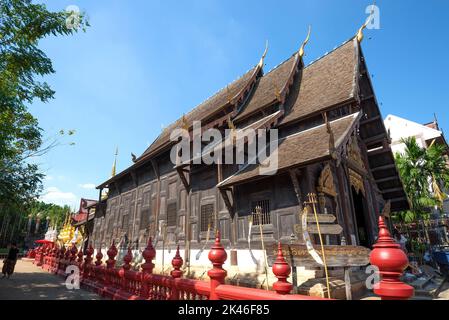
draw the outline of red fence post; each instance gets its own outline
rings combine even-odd
[[[62,245],[62,246],[59,253],[59,259],[57,271],[58,275],[63,275],[64,273],[64,265],[66,249],[64,245]]]
[[[220,231],[217,231],[216,236],[215,242],[210,251],[208,255],[209,260],[213,263],[213,269],[208,271],[208,275],[212,281],[210,281],[211,289],[209,299],[212,300],[220,300],[215,290],[218,286],[225,283],[225,279],[227,275],[227,271],[222,268],[222,267],[225,262],[227,258],[227,254],[222,245],[221,244],[220,235]]]
[[[183,273],[181,270],[180,270],[183,264],[183,260],[180,254],[179,247],[179,245],[178,244],[175,257],[172,260],[172,265],[174,269],[174,270],[171,271],[171,276],[176,279],[177,278],[181,278]]]
[[[95,284],[94,285],[97,293],[101,295],[102,294],[104,279],[103,281],[102,264],[103,255],[101,251],[101,245],[97,251],[95,264],[94,271]]]
[[[77,258],[77,263],[79,270],[79,272],[81,280],[82,281],[84,274],[83,269],[84,271],[83,259],[84,261],[84,255],[82,247],[80,247],[80,249],[77,255],[78,259]]]
[[[178,244],[175,257],[172,260],[172,265],[174,269],[174,270],[171,271],[171,275],[173,279],[172,283],[173,283],[171,298],[171,300],[179,300],[179,292],[177,288],[177,284],[176,279],[181,278],[183,273],[181,270],[180,270],[183,264],[183,260],[180,254],[179,250],[179,246]]]
[[[106,261],[107,269],[114,269],[116,261],[114,258],[115,258],[118,252],[118,251],[115,245],[115,239],[107,252],[108,260]]]
[[[76,244],[72,244],[72,246],[70,252],[70,260],[71,264],[75,264],[78,251],[75,245]]]
[[[283,255],[281,243],[279,241],[278,248],[278,252],[277,257],[272,267],[273,274],[278,278],[278,281],[273,284],[273,288],[278,294],[285,295],[290,293],[292,289],[293,285],[288,282],[287,279],[291,272],[291,268],[285,260]]]
[[[95,266],[100,267],[102,263],[103,255],[101,251],[101,246],[97,251],[96,259],[95,264]]]
[[[83,280],[87,280],[90,284],[91,271],[92,265],[92,256],[94,252],[92,245],[89,245],[88,249],[86,251],[86,256],[84,260],[83,273]]]
[[[143,252],[142,255],[145,260],[145,263],[141,265],[142,272],[141,276],[142,288],[141,296],[145,299],[151,298],[152,292],[150,291],[150,287],[148,284],[148,279],[149,275],[151,275],[155,266],[153,262],[152,261],[155,257],[156,256],[156,252],[152,244],[152,239],[150,236],[147,246]]]
[[[57,273],[58,269],[59,262],[60,250],[58,246],[56,245],[55,244],[54,251],[54,258],[53,263],[51,268],[51,272],[55,274]]]
[[[131,269],[131,265],[130,264],[133,258],[131,249],[129,246],[128,249],[127,253],[123,258],[124,263],[118,272],[118,274],[120,278],[120,287],[119,289],[114,296],[114,299],[128,299],[131,295],[128,289],[127,272]]]
[[[382,278],[380,283],[374,285],[374,292],[381,297],[382,300],[407,300],[414,295],[414,288],[400,281],[400,277],[408,264],[408,259],[401,247],[391,236],[385,224],[382,215],[379,219],[379,235],[377,243],[373,247],[373,249],[370,255],[370,263],[379,268],[379,272]]]

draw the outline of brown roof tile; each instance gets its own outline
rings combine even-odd
[[[234,98],[240,91],[244,89],[253,78],[254,74],[257,70],[257,66],[255,66],[238,79],[233,82],[199,105],[185,115],[188,124],[191,126],[194,121],[200,121],[205,119],[209,116],[218,111],[226,105],[230,99]],[[176,128],[182,127],[182,117],[165,128],[159,136],[142,155],[138,160],[138,161],[144,157],[152,153],[170,142],[170,133]]]
[[[280,123],[282,125],[321,111],[329,107],[343,103],[354,97],[355,93],[355,83],[357,71],[357,51],[358,45],[354,39],[347,42],[303,69],[298,97],[288,109],[285,116]]]
[[[296,62],[297,54],[294,54],[293,56],[271,71],[262,77],[260,78],[248,103],[235,119],[237,121],[250,115],[258,109],[271,104],[277,100],[277,96],[276,95],[280,93],[286,85],[289,80]]]
[[[323,125],[291,135],[283,139],[279,140],[278,153],[278,172],[289,168],[296,167],[317,161],[330,156],[329,143],[329,135],[324,124]],[[349,116],[333,121],[330,123],[335,139],[335,147],[339,148],[345,139],[352,131],[355,125],[359,119],[360,113],[356,113]],[[259,174],[259,165],[250,165],[245,167],[235,174],[222,182],[217,186],[222,187],[228,187],[232,185],[239,184],[251,180],[264,177]]]

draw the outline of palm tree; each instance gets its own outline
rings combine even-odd
[[[429,217],[429,208],[434,207],[441,208],[445,199],[447,196],[441,191],[441,187],[449,188],[449,169],[444,146],[432,143],[429,148],[423,148],[418,145],[414,136],[400,140],[406,146],[404,154],[397,153],[395,157],[397,166],[404,185],[405,190],[410,202],[411,207],[409,212],[400,213],[397,217],[409,220],[427,220]]]
[[[428,232],[426,222],[430,217],[431,207],[442,208],[444,199],[448,196],[441,191],[441,187],[449,190],[449,169],[445,146],[435,144],[435,140],[427,149],[419,146],[414,136],[400,140],[405,144],[405,151],[403,154],[397,153],[395,157],[396,162],[407,195],[410,202],[410,210],[397,213],[393,218],[397,222],[409,224],[417,221],[418,231],[421,227],[428,246],[430,245]],[[425,251],[421,242],[415,239],[410,239],[412,251],[417,257],[422,257]]]

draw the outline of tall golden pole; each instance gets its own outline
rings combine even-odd
[[[324,247],[319,221],[315,203],[316,204],[317,203],[316,194],[310,193],[308,195],[309,201],[312,205],[314,213],[316,223],[319,237],[322,254],[323,261],[325,272],[327,289],[328,291],[328,297],[330,300],[331,296],[330,287],[328,270],[326,261],[326,257]]]
[[[266,288],[267,292],[269,290],[268,273],[268,268],[267,257],[264,244],[263,232],[262,213],[260,206],[257,206],[256,209],[256,215],[258,216],[259,220],[259,224],[260,234],[262,249],[264,257],[264,265],[266,280]]]

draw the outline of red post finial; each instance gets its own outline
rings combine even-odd
[[[107,252],[107,255],[109,259],[106,262],[108,270],[109,269],[114,269],[115,265],[116,262],[114,258],[117,256],[118,251],[115,245],[115,239]]]
[[[152,244],[152,237],[150,237],[147,246],[143,252],[142,255],[145,260],[145,263],[141,266],[143,273],[147,273],[151,274],[155,266],[152,262],[156,255],[156,252]]]
[[[70,251],[71,257],[70,255],[70,260],[73,262],[75,262],[78,250],[77,249],[75,245],[76,244],[72,244],[72,246]]]
[[[101,251],[101,245],[100,247],[97,251],[95,264],[97,267],[101,266],[103,257],[103,255]]]
[[[216,287],[220,285],[225,283],[225,279],[227,275],[227,271],[222,268],[222,267],[225,262],[227,258],[227,254],[225,250],[221,244],[220,236],[220,232],[217,230],[215,242],[210,251],[208,255],[209,260],[213,263],[213,269],[209,270],[208,275],[211,279],[211,285],[210,300],[218,300],[219,298],[215,291]]]
[[[64,245],[63,245],[60,250],[59,257],[61,259],[63,259],[65,257],[66,249]]]
[[[175,257],[172,260],[172,265],[174,269],[174,270],[171,271],[171,276],[174,278],[181,278],[183,273],[181,270],[180,270],[183,264],[183,260],[180,254],[179,250],[179,246],[178,244]]]
[[[385,224],[382,215],[379,219],[379,235],[377,243],[373,247],[373,249],[370,255],[370,263],[379,268],[379,272],[381,276],[381,282],[374,285],[374,292],[382,298],[382,300],[406,300],[414,295],[414,288],[400,281],[400,277],[408,264],[408,259],[401,247],[391,236]]]
[[[128,249],[127,253],[124,257],[123,259],[124,263],[122,267],[125,271],[127,271],[131,269],[131,265],[130,264],[132,260],[133,257],[132,252],[130,247],[128,247]]]
[[[78,258],[77,262],[80,264],[82,264],[84,255],[83,252],[82,248],[80,248],[80,249],[77,256],[78,256]]]
[[[278,281],[273,284],[273,289],[279,294],[285,295],[290,293],[292,289],[293,285],[288,282],[287,279],[291,272],[291,268],[284,258],[281,244],[279,241],[278,246],[278,252],[277,257],[272,267],[273,274],[277,277]]]
[[[92,260],[92,256],[94,252],[94,247],[93,249],[92,245],[91,243],[86,251],[86,256],[84,261],[86,266],[91,264],[93,259]]]

